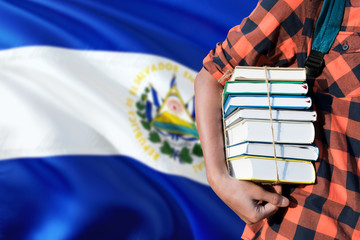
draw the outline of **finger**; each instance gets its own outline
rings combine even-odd
[[[260,186],[261,190],[259,188],[256,192],[256,196],[255,194],[254,199],[259,200],[261,200],[269,203],[275,206],[280,207],[286,207],[289,205],[289,201],[287,198],[276,192],[271,192],[261,188]]]
[[[273,193],[265,191],[264,192],[262,199],[263,200],[275,206],[280,207],[287,207],[289,204],[289,200],[285,197],[277,193]]]
[[[286,206],[286,202],[283,203],[280,201],[284,201],[286,198],[279,194],[283,193],[282,192],[282,186],[280,185],[273,185],[269,191],[268,192],[274,194],[269,197],[274,200],[263,200],[269,202],[265,204],[258,207],[258,217],[263,218],[268,218],[273,215],[278,211],[279,207],[284,207]]]
[[[281,194],[282,194],[282,185],[278,184],[280,185],[273,185],[273,187],[276,193]]]
[[[281,184],[278,184],[274,185],[262,185],[263,188],[267,191],[275,193],[282,194],[282,186]]]
[[[279,207],[274,205],[270,203],[267,203],[263,205],[258,205],[260,204],[255,203],[257,201],[254,201],[254,212],[252,212],[248,213],[247,217],[247,223],[251,223],[249,224],[255,223],[265,218],[268,218],[273,215],[278,211]]]
[[[267,218],[273,215],[278,211],[279,207],[274,205],[270,203],[268,203],[266,204],[259,209],[261,217],[263,218]]]

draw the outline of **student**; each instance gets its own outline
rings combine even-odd
[[[261,66],[303,67],[310,50],[316,19],[321,9],[322,1],[318,0],[262,0],[248,18],[244,19],[241,24],[232,28],[223,42],[218,44],[206,57],[203,62],[204,66],[196,78],[195,82],[196,118],[201,142],[203,149],[208,181],[214,191],[234,212],[248,224],[243,233],[243,239],[360,239],[360,195],[359,188],[360,164],[359,160],[360,150],[360,0],[345,0],[345,10],[340,30],[329,52],[324,56],[325,66],[320,76],[315,79],[312,96],[317,115],[315,144],[320,148],[319,158],[315,164],[317,175],[317,183],[312,185],[279,185],[266,189],[262,186],[249,181],[239,181],[229,176],[225,163],[222,126],[221,121],[221,93],[224,87],[217,81],[228,71],[238,65]]]

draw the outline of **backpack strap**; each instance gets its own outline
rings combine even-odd
[[[340,29],[344,11],[345,5],[345,0],[324,0],[321,11],[316,23],[313,39],[312,48],[308,57],[305,63],[307,78],[310,82],[311,85],[315,78],[320,75],[324,67],[324,63],[323,56],[328,52],[336,37]]]

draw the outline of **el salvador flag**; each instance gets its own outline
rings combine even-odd
[[[240,23],[255,7],[256,1],[226,0],[222,1],[202,0],[131,0],[118,1],[106,0],[22,1],[0,1],[0,235],[1,239],[230,239],[240,239],[244,224],[213,192],[207,184],[201,149],[196,130],[193,101],[194,97],[193,82],[202,65],[202,60],[217,43],[224,40],[227,32],[231,27]]]

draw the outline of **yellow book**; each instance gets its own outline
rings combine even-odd
[[[262,182],[275,183],[277,180],[277,171],[278,173],[280,183],[303,184],[310,184],[315,182],[315,170],[313,165],[311,161],[305,161],[289,159],[282,159],[278,158],[276,162],[273,158],[256,157],[252,156],[243,156],[239,157],[228,159],[228,164],[231,176],[240,180],[250,180],[256,182]],[[278,170],[276,170],[276,163],[277,167]]]

